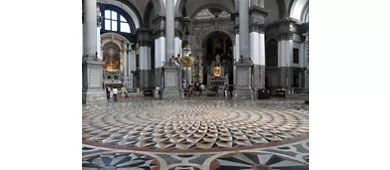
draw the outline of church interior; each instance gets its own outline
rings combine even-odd
[[[83,45],[82,49],[83,63],[83,170],[148,169],[222,169],[291,169],[300,170],[309,169],[308,106],[305,102],[309,92],[309,0],[83,0]],[[184,91],[189,85],[198,83],[205,85],[207,93],[195,99],[186,99]],[[211,87],[223,89],[224,85],[234,86],[231,99],[208,97]],[[125,89],[130,98],[120,98],[118,103],[107,101],[106,87],[117,88],[121,92]],[[273,96],[283,91],[286,99],[257,100],[264,88]],[[154,96],[156,87],[161,89],[162,100],[148,99],[149,95]]]

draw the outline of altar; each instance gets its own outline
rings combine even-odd
[[[209,68],[207,79],[207,85],[213,87],[217,85],[219,86],[223,86],[223,85],[228,83],[228,77],[226,73],[226,65],[220,61],[220,56],[218,53],[215,58],[215,61],[212,62],[208,68]]]

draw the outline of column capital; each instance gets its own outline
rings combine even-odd
[[[165,16],[159,15],[157,15],[152,21],[152,22],[154,25],[153,34],[155,39],[157,39],[161,37],[165,37],[165,18],[166,20]]]
[[[174,37],[178,37],[178,38],[182,39],[183,35],[183,33],[184,21],[188,21],[180,15],[176,14],[174,18]]]
[[[264,26],[265,17],[269,15],[270,11],[264,8],[262,8],[257,6],[253,6],[249,8],[249,12],[250,16],[249,21],[249,32],[253,32],[264,33],[265,25]]]
[[[233,21],[234,25],[233,29],[235,34],[239,34],[239,13],[240,12],[236,11],[232,13],[231,13],[230,17],[232,18],[229,18]]]
[[[101,26],[102,18],[100,8],[102,5],[102,3],[101,2],[97,2],[97,6],[96,11],[97,9],[96,13],[97,11],[97,27],[100,27]]]
[[[301,23],[299,23],[296,19],[290,18],[287,18],[279,20],[267,25],[266,30],[266,34],[277,39],[278,41],[285,40],[292,40],[294,36],[294,34],[300,34],[300,27]]]
[[[152,42],[151,43],[152,35],[152,30],[145,28],[138,28],[135,33],[136,33],[137,37],[137,41],[139,42],[140,46],[151,46]]]

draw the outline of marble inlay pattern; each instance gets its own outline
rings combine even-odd
[[[155,100],[131,100],[103,105],[89,105],[83,107],[83,170],[140,169],[185,170],[246,169],[290,169],[295,170],[308,169],[309,159],[308,121],[309,117],[307,106],[303,105],[301,101],[288,100],[284,101],[267,100],[263,101],[207,100],[187,100],[177,101]]]
[[[83,142],[87,144],[112,148],[129,149],[135,149],[159,151],[217,151],[235,149],[241,149],[251,147],[264,147],[301,139],[307,137],[309,132],[307,111],[288,109],[281,107],[272,105],[259,107],[257,103],[233,101],[208,101],[206,103],[199,101],[156,101],[146,100],[146,101],[130,103],[123,103],[97,109],[90,108],[83,111]]]

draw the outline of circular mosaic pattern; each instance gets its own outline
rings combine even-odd
[[[199,100],[163,101],[144,100],[125,103],[119,103],[109,106],[97,106],[84,108],[83,113],[83,143],[98,146],[126,149],[134,149],[156,151],[207,151],[241,149],[255,147],[262,147],[287,143],[307,138],[309,132],[307,111],[290,109],[285,105],[258,105],[260,103],[244,101],[203,101]]]

